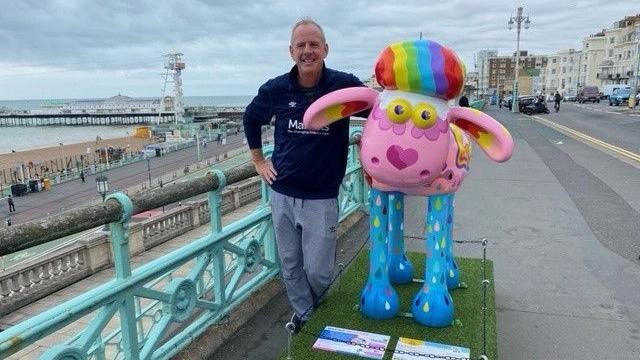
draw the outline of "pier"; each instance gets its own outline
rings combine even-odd
[[[0,113],[0,127],[52,126],[88,126],[137,125],[146,125],[168,123],[172,123],[176,121],[176,117],[175,112],[132,112],[132,111],[97,113],[93,112],[89,113],[68,113],[52,112],[48,113],[36,111],[10,111],[8,112]],[[217,117],[223,117],[229,120],[241,120],[245,110],[245,106],[230,106],[226,107],[198,107],[185,109],[185,118],[192,120],[205,120]],[[188,116],[192,112],[194,116]]]
[[[0,114],[0,127],[6,127],[17,126],[21,127],[30,126],[63,126],[120,125],[128,125],[149,124],[166,123],[175,122],[175,112],[151,113],[125,113],[85,114],[37,113],[25,112],[23,113],[10,113]]]

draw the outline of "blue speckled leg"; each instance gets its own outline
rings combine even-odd
[[[454,257],[453,248],[453,237],[452,233],[453,229],[454,207],[454,193],[452,193],[447,195],[448,199],[449,208],[447,220],[448,229],[446,239],[446,249],[445,253],[447,269],[447,286],[449,290],[457,289],[460,285],[460,272]]]
[[[454,308],[451,296],[448,291],[446,280],[447,272],[445,254],[447,243],[446,235],[450,226],[447,221],[449,213],[449,198],[445,195],[434,195],[427,198],[427,216],[426,252],[425,281],[423,287],[416,295],[412,303],[412,312],[414,319],[419,323],[431,327],[443,327],[451,325],[453,320]]]
[[[367,282],[361,294],[360,305],[362,313],[369,318],[380,319],[388,319],[393,317],[399,312],[399,298],[397,293],[391,286],[389,279],[388,266],[388,194],[371,187],[370,198],[370,245],[369,274]]]
[[[391,282],[395,284],[407,284],[412,282],[413,278],[413,267],[410,261],[405,254],[404,241],[404,194],[397,192],[393,192],[389,194],[389,247],[390,254],[389,259],[389,274]]]

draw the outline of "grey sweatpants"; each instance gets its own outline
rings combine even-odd
[[[304,200],[287,196],[272,190],[271,194],[273,223],[281,266],[282,275],[290,303],[297,315],[303,320],[307,320],[314,309],[316,303],[328,289],[331,282],[336,253],[338,210],[337,199]]]

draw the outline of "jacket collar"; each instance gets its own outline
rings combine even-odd
[[[298,69],[295,64],[289,72],[289,89],[291,90],[295,89],[302,88],[299,84],[297,80],[298,76]],[[316,87],[324,88],[328,77],[328,72],[325,64],[323,61],[323,67],[320,79]]]

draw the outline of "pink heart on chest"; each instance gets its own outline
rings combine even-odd
[[[400,170],[401,170],[417,162],[418,158],[418,152],[415,150],[410,148],[408,149],[404,149],[398,145],[393,145],[388,148],[386,154],[388,161],[395,167]]]

